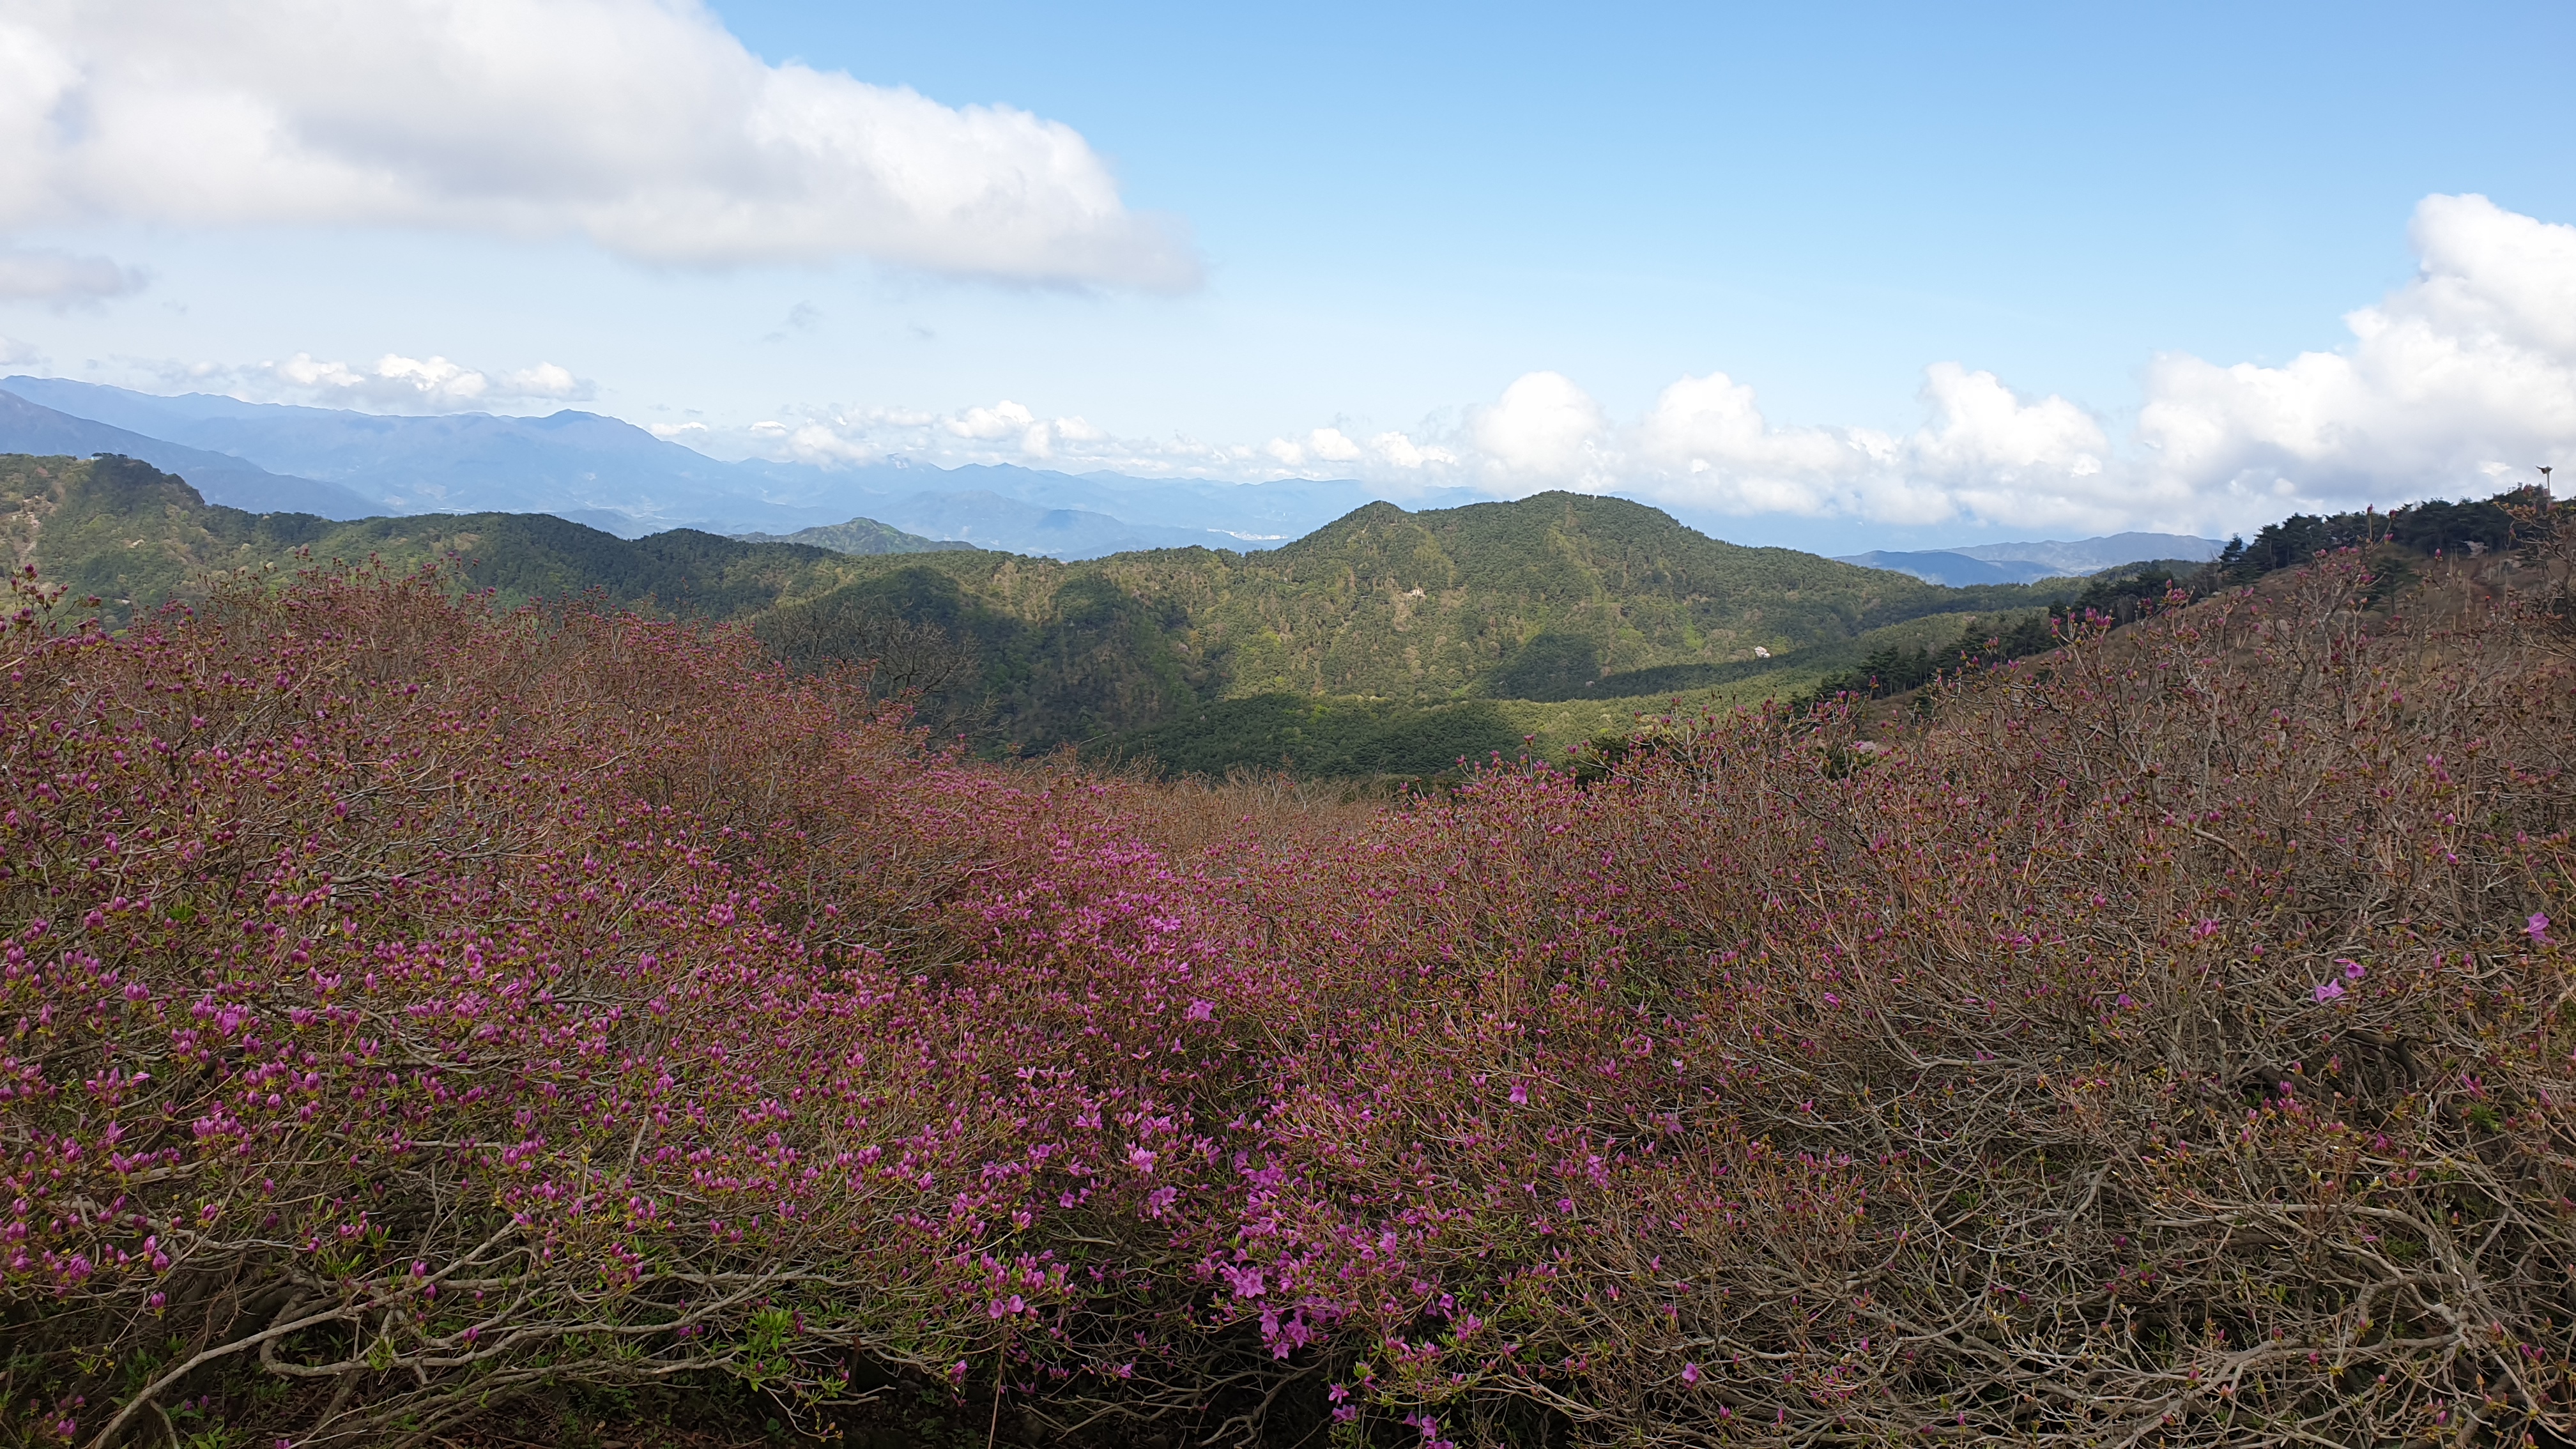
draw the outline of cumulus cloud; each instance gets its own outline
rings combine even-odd
[[[42,363],[46,360],[38,348],[32,343],[0,335],[0,366],[11,366]]]
[[[496,376],[462,366],[441,356],[418,359],[387,353],[370,366],[318,360],[303,352],[283,362],[261,364],[260,370],[274,390],[335,406],[430,412],[466,410],[500,405],[588,400],[594,387],[557,364],[545,363]]]
[[[2138,426],[2141,475],[2199,497],[2237,501],[2390,502],[2481,479],[2528,478],[2531,465],[2562,462],[2576,447],[2576,229],[2505,211],[2483,196],[2430,196],[2417,209],[2409,235],[2420,260],[2419,274],[2379,303],[2346,316],[2353,341],[2333,352],[2306,352],[2281,367],[2222,366],[2183,354],[2158,357],[2151,366]]]
[[[1366,478],[1387,496],[1402,498],[1428,487],[1471,482],[1477,463],[1453,446],[1387,430],[1359,439],[1332,425],[1257,445],[1209,443],[1181,434],[1158,438],[1116,434],[1078,415],[1045,415],[1023,403],[1008,399],[942,412],[900,407],[813,409],[735,429],[651,425],[657,435],[725,457],[749,456],[835,467],[900,459],[943,466],[1007,464],[1078,473],[1109,471],[1147,478],[1191,477],[1248,481],[1324,476]]]
[[[148,390],[213,392],[251,402],[308,404],[362,411],[425,413],[484,410],[523,411],[592,399],[596,385],[553,362],[500,372],[472,368],[435,354],[424,359],[388,352],[371,363],[353,363],[299,352],[286,360],[243,365],[125,357],[116,360],[116,370],[128,382]],[[0,361],[31,360],[0,355]]]
[[[2420,272],[2380,302],[2348,314],[2349,343],[2277,366],[2221,365],[2179,353],[2152,359],[2134,430],[2117,440],[2100,416],[2066,397],[2023,395],[1995,374],[1941,361],[1923,374],[1924,423],[1909,432],[1771,423],[1750,386],[1720,372],[1676,379],[1633,421],[1617,422],[1572,380],[1553,372],[1528,373],[1458,424],[1383,434],[1329,456],[1313,443],[1276,439],[1257,453],[1276,472],[1340,471],[1378,482],[1450,482],[1513,496],[1544,488],[1618,491],[1698,511],[1853,519],[1888,525],[1977,524],[2050,529],[2180,528],[2225,530],[2267,520],[2293,508],[2336,508],[2473,494],[2531,479],[2534,464],[2576,464],[2576,227],[2540,222],[2477,196],[2430,196],[2417,208],[2410,234]]]
[[[1148,476],[1221,475],[1242,471],[1257,456],[1255,449],[1211,447],[1181,437],[1165,441],[1116,437],[1079,416],[1044,417],[1021,402],[1006,399],[944,413],[905,408],[817,409],[789,420],[766,419],[736,433],[717,431],[688,436],[669,431],[662,436],[720,453],[735,453],[828,466],[874,463],[894,455],[947,466],[1005,463],[1072,471],[1119,470]]]
[[[40,301],[59,307],[98,302],[135,293],[147,283],[143,273],[102,256],[73,254],[55,250],[0,248],[0,301]]]
[[[1944,362],[1928,369],[1922,395],[1930,417],[1921,428],[1902,436],[1861,428],[1778,426],[1764,417],[1751,387],[1720,373],[1682,378],[1665,387],[1642,417],[1620,425],[1570,380],[1550,372],[1526,375],[1471,419],[1462,472],[1501,493],[1516,494],[1552,487],[1626,492],[1694,509],[1741,515],[1769,513],[1853,517],[1894,524],[1932,523],[2009,508],[2019,521],[2086,521],[2111,499],[2102,477],[2110,443],[2097,419],[2063,398],[2022,398],[1991,374]]]
[[[769,65],[747,51],[698,0],[83,0],[18,0],[0,18],[0,228],[109,219],[188,225],[350,224],[472,229],[528,238],[574,234],[644,262],[709,265],[858,256],[932,272],[1021,282],[1186,290],[1199,280],[1196,256],[1176,222],[1128,210],[1107,163],[1071,128],[1004,105],[954,106],[795,63]]]
[[[1508,491],[1528,482],[1557,486],[1602,486],[1616,478],[1617,459],[1606,449],[1609,421],[1600,406],[1567,377],[1553,372],[1533,372],[1513,382],[1493,406],[1479,410],[1469,428],[1486,479]]]

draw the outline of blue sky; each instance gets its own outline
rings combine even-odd
[[[0,0],[0,15],[58,53],[53,110],[20,118],[55,170],[0,181],[0,345],[19,371],[383,409],[594,407],[716,451],[842,461],[886,454],[1233,476],[1362,476],[1383,486],[1590,487],[1648,496],[1734,537],[1862,546],[2141,526],[2223,530],[2305,503],[2457,492],[2576,442],[2576,351],[2543,315],[2576,293],[2576,119],[2550,89],[2576,59],[2576,10],[2566,6],[1549,7],[1545,8],[719,4],[707,13],[640,0],[399,0],[324,22],[311,0],[206,0],[231,23],[189,56],[210,96],[270,109],[313,155],[200,141],[212,123],[114,105],[114,67],[173,27],[166,0]],[[856,82],[841,127],[941,125],[937,164],[983,165],[945,108],[912,119],[870,108],[892,86],[946,107],[1005,106],[1027,123],[998,143],[1025,159],[1041,120],[1080,152],[1050,231],[995,238],[792,206],[774,214],[793,246],[678,224],[549,208],[557,197],[650,183],[653,116],[576,146],[559,135],[647,94],[702,130],[739,119],[691,58],[738,44],[768,77],[790,62]],[[202,147],[188,176],[133,161],[159,125]],[[73,103],[136,136],[132,151],[62,139]],[[2463,355],[2483,372],[2430,401],[2411,373]],[[2376,345],[2345,321],[2363,308],[2389,323]],[[419,61],[456,33],[464,67]]]
[[[1353,406],[1335,374],[1361,378],[1390,420],[1495,392],[1523,371],[1550,367],[1641,403],[1678,372],[1722,368],[1756,383],[1797,421],[1910,424],[1921,367],[1945,357],[2116,407],[2150,350],[2269,361],[2340,340],[2339,316],[2406,278],[2403,218],[2427,193],[2473,191],[2552,221],[2576,218],[2576,111],[2545,120],[2544,73],[2576,61],[2576,10],[2562,5],[2444,8],[2344,6],[1752,6],[1294,7],[832,6],[739,2],[721,7],[738,35],[770,57],[800,56],[954,101],[1007,100],[1072,123],[1116,162],[1132,202],[1189,216],[1214,270],[1208,303],[1287,363],[1262,394],[1296,396],[1309,409]]]

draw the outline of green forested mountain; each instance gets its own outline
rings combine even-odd
[[[952,689],[979,693],[968,715],[1027,747],[1086,741],[1204,764],[1206,735],[1240,736],[1252,760],[1386,756],[1372,730],[1414,730],[1409,711],[1475,700],[1566,705],[1564,719],[1606,717],[1577,706],[1733,685],[1792,689],[1856,660],[1855,645],[1875,631],[1938,614],[1954,634],[1964,614],[2036,608],[2072,586],[1946,588],[1785,549],[1748,548],[1712,540],[1639,503],[1553,492],[1525,500],[1419,513],[1376,502],[1281,550],[1245,555],[1202,549],[1142,552],[1077,563],[965,552],[865,562],[866,576],[828,595],[779,610],[757,626],[791,658],[856,657],[843,644],[874,620],[899,619],[938,631],[974,660]],[[1563,720],[1521,709],[1447,712],[1447,739],[1481,742],[1566,733]]]
[[[93,460],[0,456],[0,530],[19,565],[34,563],[45,579],[97,597],[112,624],[169,599],[190,596],[212,571],[292,563],[302,549],[315,561],[380,559],[400,567],[454,557],[470,584],[496,590],[505,602],[598,592],[611,604],[700,617],[739,618],[830,591],[856,577],[853,558],[802,545],[744,543],[687,529],[630,541],[545,514],[420,515],[341,522],[295,513],[254,514],[206,503],[185,481],[132,460],[108,455]]]
[[[1125,554],[1079,564],[974,550],[858,556],[796,543],[740,541],[682,529],[631,541],[542,514],[433,515],[348,522],[208,506],[183,480],[112,455],[94,460],[0,458],[0,534],[47,578],[101,598],[110,623],[198,589],[211,571],[376,557],[399,566],[453,558],[466,582],[512,600],[596,593],[608,605],[747,622],[792,664],[876,661],[880,685],[918,696],[926,722],[994,749],[1072,745],[1195,771],[1280,763],[1319,773],[1421,772],[1537,736],[1551,745],[1600,733],[1682,691],[1702,702],[1790,694],[1881,649],[1949,639],[1971,616],[2037,607],[2062,591],[2039,587],[1944,588],[1799,552],[1718,543],[1638,503],[1564,493],[1417,514],[1376,502],[1281,550],[1246,555],[1198,548]]]

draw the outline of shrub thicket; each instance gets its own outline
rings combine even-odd
[[[1538,764],[1490,771],[1435,799],[1309,814],[1313,827],[1177,836],[1157,788],[943,756],[841,681],[773,672],[746,638],[576,612],[498,614],[427,579],[321,575],[110,637],[19,614],[0,691],[0,873],[6,1423],[27,1438],[158,1443],[203,1414],[301,1444],[397,1441],[567,1388],[728,1374],[815,1422],[928,1398],[990,1438],[1385,1443],[2512,1441],[2576,1427],[2570,895],[2576,895],[2576,678],[2563,625],[2453,569],[2390,616],[2352,556],[1940,687],[1932,723],[1863,742],[1838,706],[1680,722],[1589,785]]]

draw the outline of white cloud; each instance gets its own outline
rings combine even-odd
[[[1942,363],[1926,371],[1927,425],[1902,438],[1860,429],[1774,427],[1762,416],[1751,388],[1719,374],[1677,380],[1636,421],[1622,425],[1569,378],[1551,372],[1529,373],[1457,423],[1355,437],[1338,425],[1252,446],[1118,436],[1077,417],[1050,417],[1010,399],[939,414],[903,409],[825,410],[791,423],[770,420],[738,433],[655,431],[710,451],[834,465],[899,457],[943,466],[1000,463],[1065,470],[1254,480],[1329,476],[1359,478],[1398,498],[1427,487],[1462,486],[1508,497],[1554,488],[1623,492],[1694,510],[1933,523],[1969,517],[2076,526],[2115,522],[2124,487],[2103,460],[2111,448],[2098,421],[2062,398],[2023,399],[1993,376]]]
[[[1257,451],[1290,469],[1306,467],[1310,462],[1316,465],[1349,463],[1366,457],[1365,451],[1337,428],[1325,427],[1312,430],[1301,441],[1275,437]]]
[[[2410,236],[2421,261],[2417,278],[2345,319],[2354,341],[2334,352],[2305,352],[2281,367],[2221,366],[2188,355],[2159,356],[2150,368],[2138,429],[2142,476],[2195,498],[2274,506],[2283,498],[2323,504],[2394,501],[2483,479],[2528,478],[2530,465],[2561,462],[2576,448],[2576,227],[2543,223],[2473,195],[2428,197],[2416,210]]]
[[[0,335],[0,366],[40,364],[46,360],[35,344]]]
[[[956,438],[988,441],[1007,437],[1022,436],[1037,423],[1034,414],[1021,403],[1005,400],[991,407],[976,407],[942,421],[942,428]]]
[[[147,283],[143,273],[102,256],[78,255],[55,250],[0,248],[0,301],[35,300],[61,306],[102,301],[140,291]]]
[[[1357,478],[1396,498],[1446,484],[1515,497],[1546,488],[1618,491],[1692,512],[2077,533],[2142,528],[2219,532],[2259,524],[2291,510],[2491,493],[2547,461],[2576,472],[2576,229],[2511,213],[2478,196],[2431,196],[2418,208],[2410,236],[2422,262],[2417,277],[2348,316],[2349,342],[2272,367],[2169,355],[2151,360],[2135,427],[2116,437],[2102,416],[2067,398],[2018,392],[1994,373],[1947,361],[1924,369],[1922,423],[1908,431],[1774,423],[1749,384],[1719,372],[1677,378],[1625,421],[1561,373],[1529,372],[1489,402],[1395,430],[1344,418],[1257,444],[1130,436],[1010,398],[941,411],[904,407],[802,409],[744,428],[658,423],[655,434],[714,452],[845,466],[899,458],[946,466],[975,463],[1245,480],[1327,476]],[[553,363],[491,374],[445,360],[388,354],[370,366],[298,357],[253,369],[187,368],[189,385],[228,385],[239,395],[420,411],[585,399],[591,386]]]
[[[1210,446],[1183,437],[1163,441],[1115,436],[1078,415],[1043,417],[1021,402],[1005,400],[942,414],[908,408],[818,409],[793,421],[765,420],[738,432],[661,435],[724,456],[747,455],[830,466],[869,463],[896,456],[947,466],[999,463],[1074,471],[1116,470],[1146,476],[1231,476],[1245,472],[1260,454],[1254,448]],[[1288,468],[1271,469],[1273,476],[1286,476]]]
[[[1513,382],[1493,406],[1478,411],[1470,425],[1470,435],[1480,455],[1484,478],[1508,491],[1530,482],[1563,486],[1605,485],[1613,479],[1609,419],[1597,403],[1565,376],[1552,372],[1533,372]]]
[[[1994,374],[1943,361],[1925,369],[1925,423],[1901,436],[1864,428],[1779,426],[1764,417],[1751,387],[1720,372],[1675,380],[1636,421],[1620,425],[1572,380],[1550,371],[1526,374],[1461,426],[1383,433],[1345,457],[1278,438],[1261,451],[1273,474],[1334,471],[1385,484],[1450,482],[1516,496],[1548,487],[1623,492],[1686,508],[1735,515],[1779,513],[1900,525],[1983,524],[2029,529],[2240,528],[2298,508],[2334,508],[2483,493],[2532,477],[2532,465],[2576,462],[2576,226],[2541,223],[2476,196],[2430,196],[2418,208],[2410,236],[2422,263],[2417,278],[2347,318],[2353,341],[2273,368],[2171,355],[2152,360],[2135,431],[2116,441],[2099,416],[2065,397],[2020,395]]]
[[[2062,398],[2023,399],[1990,374],[1943,362],[1927,369],[1923,397],[1931,417],[1924,426],[1900,438],[1864,428],[1776,427],[1763,415],[1752,388],[1721,373],[1678,379],[1633,423],[1616,427],[1587,395],[1556,374],[1533,374],[1513,384],[1497,405],[1478,414],[1470,431],[1479,459],[1473,472],[1501,492],[1522,493],[1548,487],[1623,491],[1690,508],[1739,515],[1765,513],[1856,517],[1884,523],[1919,524],[1985,514],[2008,498],[2017,520],[2088,521],[2097,513],[2108,440],[2096,419]]]
[[[249,400],[315,402],[328,406],[432,412],[480,409],[517,404],[581,401],[593,396],[593,386],[557,364],[546,363],[496,376],[462,366],[441,356],[418,359],[387,353],[370,366],[322,360],[302,352],[283,362],[264,363],[233,380],[232,392]]]
[[[699,0],[14,0],[0,24],[0,228],[106,219],[187,225],[353,224],[477,230],[515,236],[579,235],[645,262],[712,265],[857,256],[933,272],[1025,282],[1186,290],[1198,282],[1198,260],[1176,223],[1127,210],[1108,166],[1072,128],[1005,106],[945,106],[910,91],[752,56]]]

